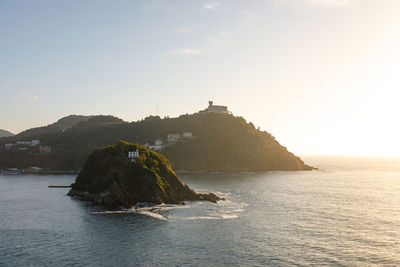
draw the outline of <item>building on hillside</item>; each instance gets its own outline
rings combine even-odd
[[[42,153],[50,153],[51,151],[51,146],[39,146],[39,152]]]
[[[145,147],[155,151],[161,151],[165,146],[163,141],[162,138],[157,138],[155,141],[154,145],[150,145],[149,143],[145,143],[144,145]]]
[[[163,144],[163,140],[161,138],[157,138],[159,139],[155,140],[155,145],[158,146],[162,146]]]
[[[182,138],[191,138],[193,136],[191,132],[183,132],[182,136],[184,137]]]
[[[139,156],[139,152],[137,148],[136,151],[129,151],[128,154],[128,158],[132,159],[131,160],[131,161],[135,161]]]
[[[15,144],[20,145],[24,145],[31,146],[31,141],[17,141],[17,143]]]
[[[36,146],[40,144],[40,140],[31,140],[31,144],[29,145],[33,146]]]
[[[223,113],[228,114],[229,112],[227,108],[227,106],[215,105],[214,106],[213,101],[209,101],[209,106],[204,110],[200,112],[220,113]]]
[[[12,146],[13,146],[15,145],[11,143],[7,143],[6,145],[5,143],[5,149],[9,150]]]
[[[40,144],[40,140],[32,140],[30,141],[17,141],[16,145],[34,146],[36,146]]]
[[[173,143],[178,141],[182,136],[181,134],[177,133],[171,133],[173,134],[168,134],[167,139],[168,139],[168,143]]]
[[[22,171],[20,169],[16,168],[8,168],[5,172],[8,174],[18,174]]]

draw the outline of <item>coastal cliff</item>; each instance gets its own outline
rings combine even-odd
[[[214,202],[222,199],[211,193],[207,194],[198,194],[180,181],[166,158],[160,154],[148,149],[143,146],[122,141],[116,144],[98,149],[91,153],[71,189],[68,195],[77,197],[82,200],[89,201],[99,205],[130,208],[140,202],[144,202],[158,204],[164,203],[169,204],[182,204],[184,200],[204,200]]]

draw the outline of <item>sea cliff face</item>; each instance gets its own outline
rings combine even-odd
[[[68,194],[93,203],[106,206],[120,206],[129,208],[140,202],[145,202],[157,204],[165,203],[168,204],[181,204],[185,200],[205,200],[215,202],[221,199],[213,194],[198,194],[180,181],[166,158],[160,154],[148,149],[143,146],[121,141],[115,145],[103,147],[91,153],[85,164]]]

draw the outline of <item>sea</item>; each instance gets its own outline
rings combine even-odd
[[[70,185],[77,177],[72,175],[0,175],[0,266],[400,266],[400,159],[347,158],[331,157],[305,157],[305,162],[320,169],[314,171],[302,172],[228,173],[179,174],[181,180],[199,192],[213,192],[227,199],[216,204],[207,202],[188,202],[184,205],[170,205],[144,206],[122,211],[108,211],[101,207],[69,197],[67,188],[48,188],[49,185]]]

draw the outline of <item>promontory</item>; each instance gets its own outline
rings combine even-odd
[[[206,110],[192,114],[186,114],[175,118],[152,116],[133,122],[127,122],[112,116],[84,116],[72,115],[61,119],[55,123],[42,127],[30,129],[11,137],[0,138],[0,168],[28,168],[34,166],[47,170],[54,170],[78,172],[82,169],[88,154],[97,148],[113,144],[121,140],[143,145],[165,156],[176,171],[203,172],[282,171],[297,171],[312,170],[313,168],[304,163],[302,159],[292,153],[273,136],[269,132],[261,130],[252,123],[247,121],[242,117],[232,115],[225,106],[216,106],[211,101],[209,106]]]

